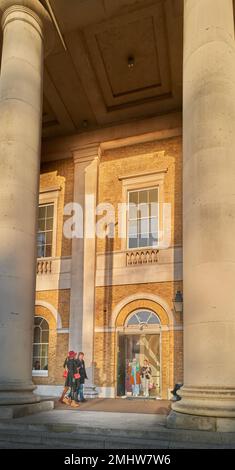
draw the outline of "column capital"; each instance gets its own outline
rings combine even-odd
[[[78,164],[88,162],[93,162],[91,161],[96,160],[100,161],[101,156],[102,152],[101,151],[101,147],[100,143],[94,143],[85,145],[79,147],[79,146],[72,150],[73,157],[75,165],[76,164]]]
[[[40,31],[44,40],[45,55],[48,55],[54,47],[54,42],[55,36],[54,27],[51,18],[49,14],[42,4],[37,0],[0,0],[0,19],[2,23],[3,30],[7,23],[6,19],[9,14],[15,14],[19,13],[19,17],[11,18],[11,22],[13,19],[17,19],[25,21],[25,17],[24,19],[21,13],[31,15],[36,20],[40,28]]]

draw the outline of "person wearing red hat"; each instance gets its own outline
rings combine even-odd
[[[76,352],[72,351],[69,351],[64,363],[64,368],[67,373],[64,389],[59,401],[71,406],[75,408],[79,407],[79,404],[75,402],[74,395],[77,385],[76,378],[75,380],[74,375],[77,373]],[[69,395],[68,397],[67,395],[69,390],[70,390]]]

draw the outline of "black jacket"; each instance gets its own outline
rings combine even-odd
[[[80,379],[79,380],[81,384],[84,384],[86,378],[87,380],[88,378],[86,373],[85,364],[84,360],[79,360],[78,358],[77,363],[77,365],[78,371],[80,375]]]

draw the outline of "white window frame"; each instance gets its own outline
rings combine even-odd
[[[57,234],[57,223],[58,205],[58,201],[60,188],[55,187],[57,188],[52,187],[54,188],[48,188],[45,190],[41,190],[39,196],[39,206],[44,205],[53,204],[54,206],[53,224],[52,245],[52,253],[51,257],[47,257],[39,258],[37,259],[45,259],[52,258],[56,257]]]
[[[32,369],[32,376],[35,377],[48,377],[48,370],[41,369],[39,370]],[[44,316],[39,315],[35,315],[34,319],[37,318],[41,318],[43,319],[47,322],[48,326],[49,333],[48,350],[48,362],[49,360],[49,353],[50,335],[50,330],[48,320],[43,317]],[[33,345],[35,344],[34,341],[34,332],[35,324],[33,327]]]
[[[158,231],[162,230],[163,226],[163,207],[162,207],[164,200],[164,180],[168,169],[164,169],[162,170],[139,174],[138,175],[134,174],[125,175],[119,177],[119,180],[122,181],[122,202],[126,204],[127,207],[126,216],[123,222],[125,224],[124,228],[125,238],[121,238],[121,247],[122,251],[134,251],[139,249],[143,249],[154,248],[152,247],[128,248],[128,203],[129,197],[128,195],[130,191],[137,191],[142,189],[146,190],[154,188],[158,188],[159,219],[158,224]]]
[[[154,189],[156,189],[158,194],[157,205],[158,203],[158,211],[157,216],[158,226],[157,231],[158,229],[158,239],[159,237],[159,219],[160,215],[159,206],[159,187],[156,185],[151,187],[138,189],[134,189],[128,190],[127,195],[127,203],[128,207],[127,214],[127,219],[126,223],[127,227],[127,237],[126,235],[127,250],[135,250],[151,248],[155,249],[157,245],[158,244],[149,246],[150,245],[145,245],[141,247],[129,247],[129,239],[132,237],[129,237],[129,225],[130,221],[129,216],[129,208],[130,204],[129,200],[130,198],[130,194],[134,192],[148,191]],[[150,218],[148,215],[148,222]],[[137,218],[136,221],[138,220]]]

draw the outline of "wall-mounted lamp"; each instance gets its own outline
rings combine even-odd
[[[177,313],[182,313],[183,311],[183,297],[181,291],[178,290],[175,295],[175,298],[173,300],[174,308]]]

